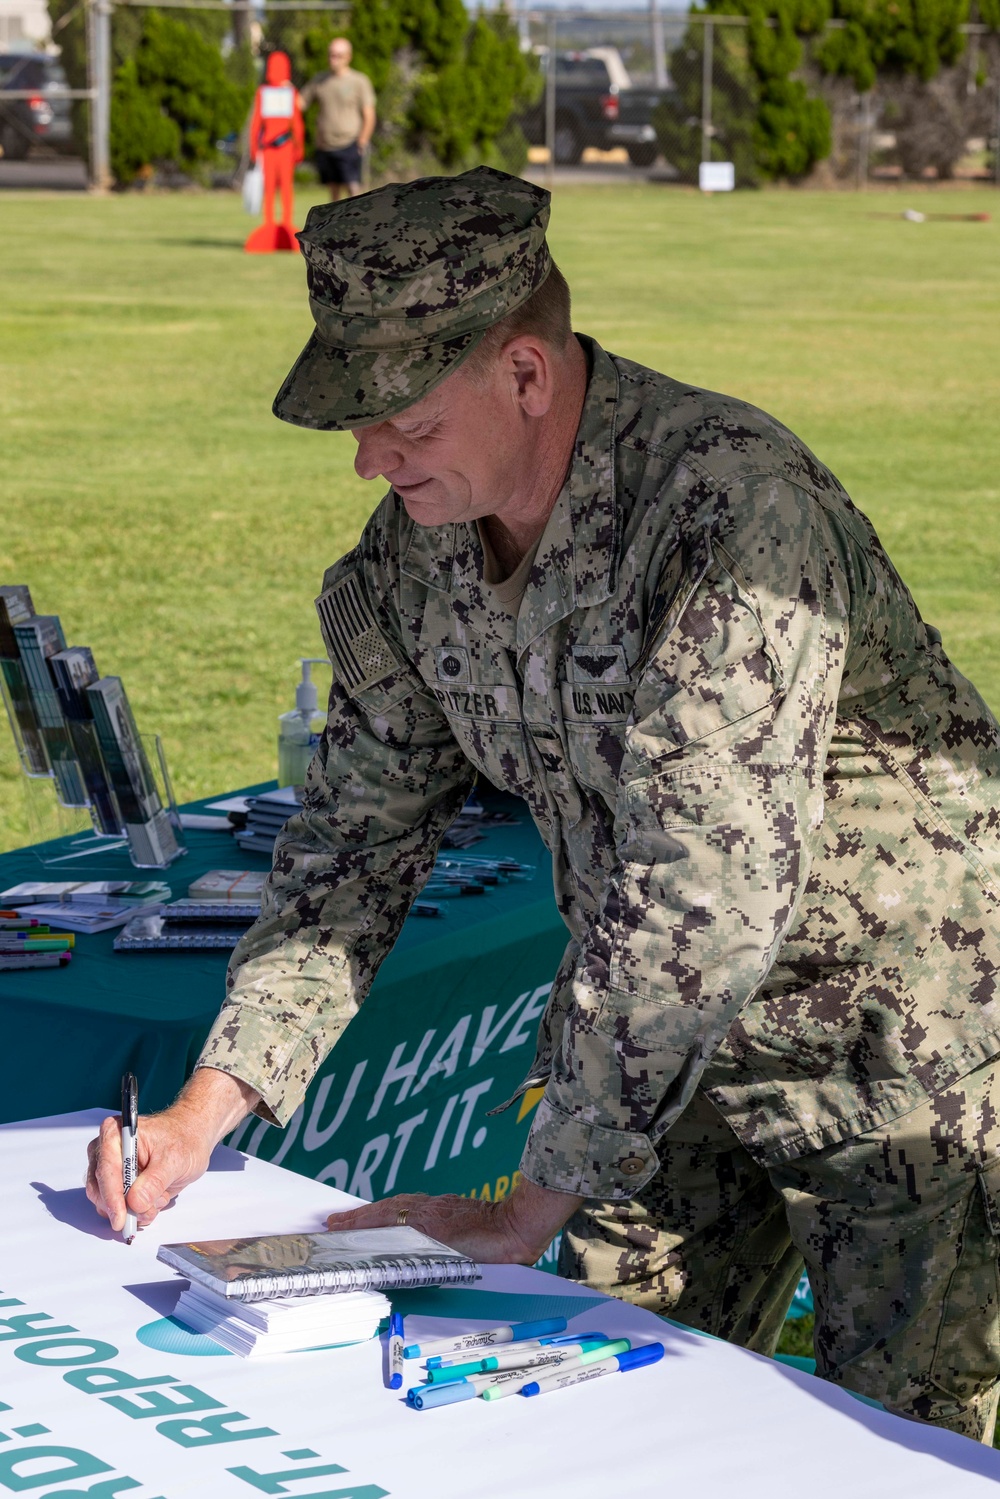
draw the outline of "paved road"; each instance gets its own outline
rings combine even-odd
[[[11,161],[0,158],[0,189],[36,189],[56,191],[86,191],[88,183],[85,164],[81,159],[65,156],[29,156],[25,161]]]
[[[68,191],[85,191],[87,187],[86,167],[81,159],[63,156],[32,156],[24,161],[9,161],[0,159],[0,189]],[[584,162],[572,167],[556,167],[554,175],[554,185],[581,185],[643,183],[653,180],[668,181],[677,174],[662,161],[654,168],[636,168],[627,163],[603,162]],[[532,163],[526,166],[524,176],[544,186],[549,186],[548,165]]]
[[[651,180],[671,181],[677,176],[676,172],[661,160],[654,168],[637,168],[628,163],[584,162],[572,167],[557,166],[554,171],[553,185],[589,185],[604,184],[645,183]],[[524,178],[544,186],[550,186],[549,170],[547,164],[529,163],[523,171]]]

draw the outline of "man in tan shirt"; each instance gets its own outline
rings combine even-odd
[[[319,104],[315,132],[315,161],[320,181],[329,187],[331,201],[343,195],[354,196],[361,192],[362,157],[371,139],[376,123],[375,94],[371,82],[365,74],[351,68],[352,46],[347,38],[339,37],[331,41],[329,49],[329,71],[311,79],[300,96],[300,106],[304,113],[313,103]]]

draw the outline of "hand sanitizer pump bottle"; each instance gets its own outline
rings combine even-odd
[[[326,723],[326,715],[317,709],[317,686],[311,679],[311,665],[316,664],[328,665],[327,658],[300,658],[301,679],[296,688],[296,708],[279,716],[278,755],[278,782],[280,787],[304,784],[307,771]]]

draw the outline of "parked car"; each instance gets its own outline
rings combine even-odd
[[[555,117],[554,156],[557,164],[576,165],[587,147],[605,150],[624,146],[634,166],[651,166],[659,153],[652,118],[654,111],[665,97],[674,97],[674,90],[634,87],[617,48],[603,47],[580,52],[564,51],[555,54]],[[530,145],[546,145],[546,97],[544,91],[539,101],[518,121]]]
[[[66,152],[73,150],[71,104],[70,100],[51,97],[52,90],[66,89],[68,84],[60,62],[44,53],[36,52],[0,52],[0,90],[30,91],[29,98],[14,100],[0,98],[0,149],[6,159],[23,160],[34,145],[44,145]]]

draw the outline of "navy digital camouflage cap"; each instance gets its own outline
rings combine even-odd
[[[551,196],[544,189],[492,168],[480,167],[453,178],[431,177],[404,184],[391,184],[361,196],[311,208],[299,240],[305,258],[314,332],[278,392],[272,409],[279,418],[307,428],[332,430],[371,425],[400,413],[434,388],[472,352],[488,328],[524,302],[544,281],[552,264],[545,238]]]

